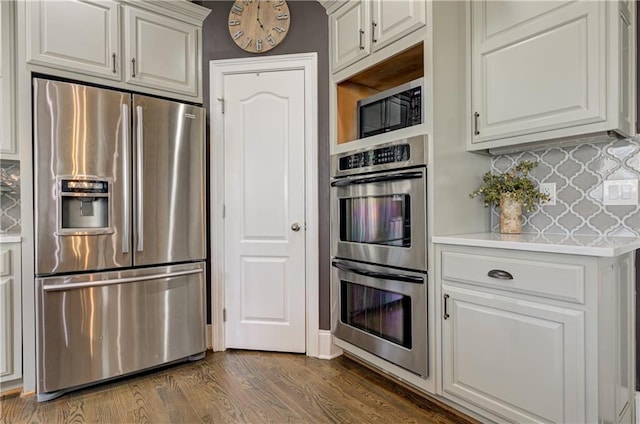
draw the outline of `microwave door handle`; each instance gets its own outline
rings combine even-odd
[[[347,178],[331,182],[331,187],[342,187],[350,185],[363,184],[382,182],[386,182],[402,180],[423,178],[423,172],[418,171],[416,172],[401,172],[384,175],[380,176],[364,177]]]
[[[424,278],[404,274],[400,274],[379,272],[364,270],[360,268],[354,267],[338,262],[333,261],[332,265],[337,268],[345,271],[352,272],[356,274],[372,278],[375,278],[389,280],[405,282],[419,284],[424,284]]]

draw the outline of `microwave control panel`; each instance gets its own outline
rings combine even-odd
[[[339,160],[339,170],[348,170],[378,165],[408,161],[410,158],[410,148],[409,144],[401,144],[399,145],[391,146],[355,153],[351,155],[342,157]]]

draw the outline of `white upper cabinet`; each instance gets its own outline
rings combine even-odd
[[[197,52],[199,31],[197,27],[184,22],[171,19],[143,10],[125,6],[124,11],[126,25],[125,30],[125,55],[128,61],[126,73],[126,83],[161,89],[168,89],[192,95],[197,95],[198,83],[197,78],[198,56]]]
[[[530,1],[471,1],[472,47],[472,136],[469,149],[488,149],[547,140],[574,138],[612,131],[624,136],[635,135],[635,38],[635,3],[614,1],[600,2],[579,0],[546,2]]]
[[[387,45],[409,33],[425,25],[425,11],[426,1],[377,1],[371,2],[372,10],[372,32],[373,36],[372,43],[374,49],[379,49]]]
[[[13,43],[12,39],[13,17],[13,2],[2,1],[0,4],[0,157],[3,159],[11,159],[18,160],[18,147],[14,135],[14,101],[13,66],[14,62],[13,57]]]
[[[332,68],[334,72],[351,64],[370,54],[370,47],[371,33],[368,29],[370,18],[370,9],[369,4],[361,0],[353,0],[331,15],[329,19],[330,23],[330,35],[332,42]]]
[[[336,72],[389,45],[415,30],[424,26],[426,22],[426,2],[422,0],[402,0],[398,1],[378,0],[371,1],[363,0],[351,0],[329,15],[332,64],[332,71]]]
[[[117,80],[121,80],[120,61],[119,4],[113,1],[102,1],[81,0],[77,1],[26,1],[28,32],[27,60],[31,63],[44,65],[86,74]]]
[[[117,0],[26,0],[27,50],[27,61],[39,72],[44,72],[68,78],[170,97],[199,101],[202,97],[201,42],[202,23],[210,10],[186,0],[165,1]]]

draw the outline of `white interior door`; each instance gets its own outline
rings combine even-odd
[[[296,352],[306,352],[305,321],[305,133],[304,70],[286,70],[224,75],[224,173],[225,303],[226,307],[225,344],[227,348]]]

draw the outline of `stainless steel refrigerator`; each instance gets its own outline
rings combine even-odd
[[[37,392],[39,400],[48,400],[71,389],[175,361],[205,356],[205,308],[205,111],[200,107],[118,91],[42,79],[33,79],[33,122],[35,185],[35,258],[37,301]]]

